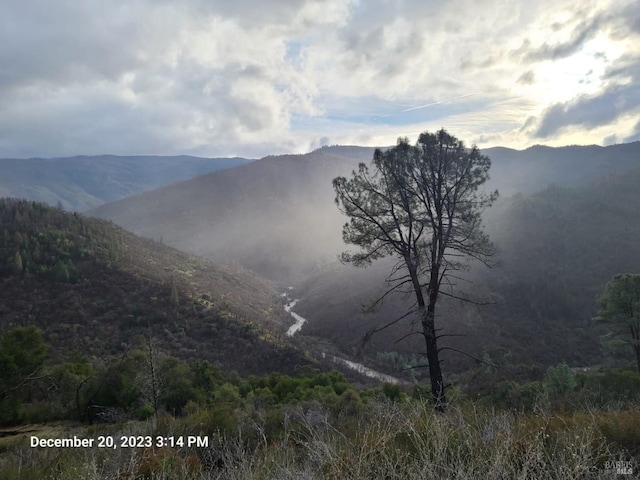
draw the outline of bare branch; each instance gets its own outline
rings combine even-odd
[[[394,344],[399,342],[411,336],[416,335],[423,335],[424,337],[424,332],[420,331],[412,331],[404,335],[398,339],[394,341]]]
[[[397,284],[392,287],[386,291],[380,296],[370,305],[364,309],[364,312],[372,312],[379,305],[380,305],[387,296],[397,290],[411,281],[412,280],[408,279]]]
[[[459,300],[476,305],[481,306],[491,305],[495,305],[499,302],[493,302],[489,301],[483,302],[473,300],[467,297],[462,297],[442,291],[438,292],[445,296]]]
[[[458,353],[460,353],[491,367],[499,370],[501,368],[495,365],[484,361],[468,353],[452,347],[448,347],[443,347],[439,348],[439,351],[449,350],[454,351]]]
[[[50,376],[46,374],[41,376],[35,375],[42,369],[39,367],[32,372],[23,378],[20,382],[13,386],[6,389],[0,393],[0,399],[6,398],[10,393],[18,390],[24,386],[29,382],[39,380],[45,378],[50,378]]]
[[[363,338],[356,354],[356,357],[360,357],[364,348],[374,334],[378,333],[398,323],[412,314],[416,311],[408,311],[408,312],[392,321],[387,323],[381,327],[375,327],[367,331],[363,337]]]

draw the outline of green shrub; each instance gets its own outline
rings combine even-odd
[[[394,402],[399,401],[403,398],[404,395],[400,387],[397,385],[389,383],[384,383],[382,390],[383,394],[389,399]]]
[[[138,409],[137,416],[138,420],[146,420],[152,417],[154,413],[154,409],[152,405],[148,403],[147,403]]]
[[[574,374],[567,364],[563,363],[548,368],[543,381],[545,391],[552,397],[560,397],[568,394],[574,391],[578,385]]]

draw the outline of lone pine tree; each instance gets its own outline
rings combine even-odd
[[[410,145],[407,138],[399,139],[396,146],[385,151],[376,150],[370,167],[362,162],[350,178],[338,177],[333,180],[337,206],[350,220],[343,226],[343,241],[360,247],[360,251],[343,253],[342,261],[359,266],[366,266],[376,259],[388,256],[396,257],[403,275],[392,280],[394,284],[390,291],[409,285],[415,297],[425,344],[433,399],[437,408],[443,410],[446,405],[445,387],[440,362],[435,314],[442,283],[454,273],[468,268],[470,258],[487,264],[493,253],[493,247],[481,227],[481,213],[497,198],[498,192],[485,193],[480,189],[489,177],[490,159],[482,155],[476,147],[467,150],[462,142],[442,129],[436,133],[422,133],[415,146]]]

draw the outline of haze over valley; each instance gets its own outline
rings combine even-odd
[[[367,269],[341,264],[338,255],[354,247],[344,244],[341,233],[345,219],[335,206],[332,179],[349,173],[374,155],[371,147],[323,147],[308,154],[272,156],[204,174],[104,204],[81,215],[58,206],[8,199],[2,201],[4,274],[2,329],[26,323],[37,326],[53,349],[52,361],[64,361],[71,352],[103,359],[135,352],[165,351],[166,382],[182,362],[206,361],[222,371],[247,375],[339,370],[360,387],[385,380],[402,389],[428,382],[419,327],[410,292],[395,292],[378,304],[395,263],[392,259],[377,260]],[[523,151],[499,148],[483,151],[492,157],[491,178],[483,188],[505,192],[483,215],[484,227],[496,247],[491,269],[476,262],[450,285],[444,285],[437,316],[441,338],[443,371],[461,390],[482,395],[496,395],[494,388],[516,375],[523,381],[535,382],[558,365],[596,371],[625,363],[626,354],[602,349],[601,338],[608,330],[591,322],[599,308],[596,300],[614,274],[640,271],[640,189],[640,142],[610,146],[532,147]],[[109,400],[100,393],[111,377],[108,368],[87,386],[85,401],[128,406],[124,396]],[[129,160],[112,157],[114,176],[125,175]],[[107,197],[120,187],[116,182],[102,184]],[[520,398],[517,384],[513,383],[506,398]],[[402,317],[391,328],[380,328]]]
[[[475,283],[455,288],[488,305],[477,308],[448,302],[444,332],[465,335],[452,340],[453,345],[478,357],[489,344],[507,349],[514,363],[539,363],[540,369],[564,361],[577,366],[600,363],[597,331],[589,327],[596,308],[595,298],[613,274],[640,268],[634,238],[640,219],[634,206],[640,199],[634,187],[639,173],[639,142],[606,147],[533,147],[523,151],[498,148],[483,151],[492,159],[491,178],[486,188],[504,192],[498,202],[484,214],[487,230],[498,249],[498,265],[495,269],[472,268],[469,278]],[[382,292],[390,264],[363,270],[338,264],[337,254],[350,248],[341,241],[341,227],[345,220],[334,206],[331,179],[349,172],[372,157],[372,149],[357,147],[326,147],[305,155],[268,157],[237,168],[201,176],[196,179],[102,206],[89,213],[111,220],[143,236],[225,263],[239,264],[284,286],[294,285],[300,301],[295,310],[310,320],[301,332],[329,338],[347,355],[356,353],[365,333],[376,325],[384,324],[405,311],[409,304],[392,296],[375,313],[363,314],[362,307]],[[418,339],[397,344],[401,328],[373,339],[371,355],[388,350],[409,354],[416,351]],[[473,367],[473,360],[463,355],[449,355],[448,368],[458,371]],[[618,232],[602,236],[595,232]]]
[[[5,2],[0,24],[0,479],[166,480],[373,479],[637,478],[640,474],[640,11],[636,0],[501,2],[386,0],[39,2]]]

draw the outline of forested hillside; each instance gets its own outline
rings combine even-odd
[[[74,352],[92,356],[120,355],[136,344],[136,337],[153,338],[165,352],[184,359],[206,359],[226,371],[234,370],[244,373],[267,373],[275,370],[288,372],[306,360],[284,338],[285,324],[281,298],[272,285],[240,267],[213,265],[210,261],[180,252],[164,245],[137,237],[111,223],[64,212],[38,203],[3,198],[0,203],[0,329],[5,330],[14,325],[35,325],[43,331],[45,340],[52,345],[51,356],[60,359]]]
[[[482,151],[492,159],[491,178],[488,185],[491,188],[498,188],[503,196],[510,196],[516,193],[529,194],[534,193],[551,184],[571,186],[582,185],[614,173],[638,166],[640,155],[640,142],[612,145],[604,147],[596,145],[553,147],[538,145],[520,151],[502,147],[489,148]]]
[[[598,359],[599,345],[595,343],[585,343],[593,333],[591,318],[597,313],[596,297],[602,294],[605,285],[616,273],[640,272],[640,245],[637,240],[640,234],[640,191],[637,187],[640,180],[640,166],[625,171],[609,174],[583,186],[572,188],[550,187],[528,197],[516,196],[500,202],[488,221],[488,227],[499,250],[501,265],[493,276],[497,281],[495,288],[504,299],[498,311],[497,319],[524,319],[514,323],[512,330],[503,332],[505,342],[516,334],[535,340],[525,348],[538,348],[540,358],[547,352],[555,352],[560,359],[588,364]]]
[[[474,266],[464,277],[470,282],[458,281],[454,291],[481,304],[475,305],[449,299],[444,300],[442,316],[443,334],[457,336],[445,338],[444,343],[480,358],[487,349],[513,365],[524,363],[544,368],[563,361],[578,367],[610,361],[600,346],[598,328],[590,321],[597,312],[596,298],[603,292],[605,284],[618,272],[640,272],[640,208],[640,189],[640,167],[619,173],[614,173],[579,187],[550,186],[534,194],[503,197],[486,214],[486,228],[497,249],[495,269]],[[409,309],[411,303],[398,295],[389,298],[371,313],[363,313],[363,309],[385,290],[384,280],[393,265],[388,262],[364,269],[342,266],[336,263],[310,278],[300,286],[302,297],[296,311],[309,319],[303,333],[331,338],[347,353],[356,352],[366,332],[398,317]],[[410,330],[411,316],[397,328],[392,328],[371,338],[368,356],[375,361],[377,352],[391,350],[408,356],[420,350],[420,340],[416,336],[394,343]],[[460,371],[473,367],[475,361],[462,354],[444,352],[447,358],[445,369]]]

